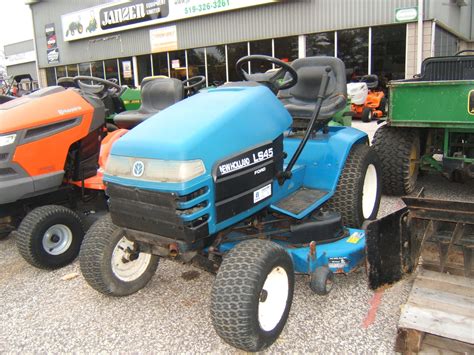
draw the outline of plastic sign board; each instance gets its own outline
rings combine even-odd
[[[151,52],[155,53],[156,52],[160,52],[173,51],[178,49],[177,29],[176,26],[167,26],[165,27],[161,27],[154,29],[150,30],[150,42]]]
[[[409,8],[404,8],[396,9],[395,16],[395,21],[398,22],[407,22],[416,21],[418,18],[418,11],[417,7],[411,7]]]
[[[64,41],[71,41],[129,29],[153,25],[221,12],[233,10],[260,5],[279,2],[281,0],[122,0],[62,15],[61,20],[63,36]]]
[[[123,76],[125,78],[132,78],[132,65],[131,61],[124,61],[122,62]]]

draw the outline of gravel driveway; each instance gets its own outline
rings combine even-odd
[[[80,275],[78,262],[56,271],[41,271],[30,266],[18,255],[12,237],[0,242],[0,296],[3,306],[0,315],[0,352],[31,352],[56,353],[71,352],[88,353],[107,352],[144,353],[155,352],[178,353],[236,353],[237,351],[221,341],[212,328],[209,312],[209,297],[214,276],[202,271],[193,279],[186,281],[182,274],[194,268],[167,261],[162,261],[155,276],[147,287],[136,294],[125,298],[112,298],[101,295],[89,287]],[[388,353],[392,352],[401,305],[406,301],[411,285],[411,277],[382,292],[379,308],[369,312],[374,303],[374,292],[368,289],[365,270],[360,270],[350,275],[337,277],[335,287],[329,296],[317,296],[310,291],[305,277],[297,276],[294,301],[288,322],[279,340],[268,349],[267,353]],[[426,196],[470,200],[474,200],[474,184],[465,185],[450,183],[438,176],[424,176],[420,181],[420,186],[425,186]],[[403,206],[401,199],[383,197],[380,215],[384,215]],[[370,132],[375,130],[375,123],[363,124],[356,122],[356,126]]]

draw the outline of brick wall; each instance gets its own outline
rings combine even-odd
[[[405,78],[412,78],[417,72],[416,64],[417,52],[417,40],[418,38],[417,23],[409,23],[407,24],[406,65]],[[427,58],[432,56],[432,21],[425,21],[423,25],[423,53],[422,55],[423,59]]]

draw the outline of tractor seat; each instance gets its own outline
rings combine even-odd
[[[378,75],[364,75],[360,80],[360,82],[362,82],[366,83],[369,90],[377,88],[379,85]]]
[[[325,71],[328,66],[332,69],[329,75],[329,81],[326,92],[326,96],[323,102],[318,119],[321,120],[326,120],[345,107],[347,98],[346,76],[344,63],[340,59],[332,57],[308,57],[295,60],[292,64],[298,75],[298,80],[295,86],[285,90],[280,90],[278,97],[293,118],[293,128],[300,128],[305,129],[313,115],[317,98]]]
[[[130,129],[144,121],[153,115],[163,110],[184,98],[184,88],[182,82],[177,79],[165,77],[165,78],[160,77],[158,78],[148,78],[143,80],[141,86],[141,97],[142,101],[139,110],[127,111],[117,114],[114,118],[114,122],[119,128]]]

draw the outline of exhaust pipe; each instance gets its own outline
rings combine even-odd
[[[173,243],[169,244],[169,256],[173,258],[177,257],[179,253],[179,249],[177,243]]]

